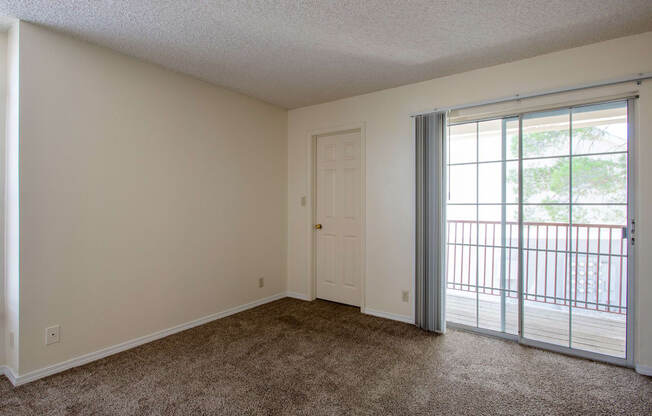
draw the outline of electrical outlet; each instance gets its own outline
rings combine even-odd
[[[402,301],[405,302],[409,302],[409,292],[407,291],[402,291]]]
[[[301,205],[301,206],[305,207],[307,202],[307,200],[306,196],[302,196],[300,201]]]
[[[54,343],[58,343],[60,339],[60,325],[56,325],[51,327],[46,328],[46,336],[45,341],[46,345],[49,345]]]
[[[12,349],[14,346],[14,333],[15,332],[11,331],[9,333],[9,345]]]
[[[258,282],[259,288],[263,288],[264,286],[264,279],[265,278],[261,277]]]

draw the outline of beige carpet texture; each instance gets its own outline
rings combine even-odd
[[[109,357],[14,389],[6,378],[0,378],[0,415],[652,415],[652,379],[623,368],[560,355],[458,330],[449,330],[444,337],[426,333],[410,325],[361,314],[359,309],[323,301],[307,302],[285,298]]]

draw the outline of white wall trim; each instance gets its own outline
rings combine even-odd
[[[386,312],[374,310],[372,309],[366,308],[360,311],[365,314],[370,315],[387,319],[406,323],[410,324],[414,324],[414,318],[410,316],[403,315]]]
[[[287,297],[308,301],[314,300],[307,295],[294,292],[285,292],[235,307],[176,326],[118,344],[56,364],[36,370],[20,376],[16,375],[11,368],[5,365],[0,365],[0,374],[7,377],[13,386],[18,386],[79,366],[92,362],[123,351],[163,338],[170,335],[226,317],[267,303]],[[410,324],[414,324],[414,317],[369,309],[367,308],[360,311],[365,314],[378,317]],[[652,366],[636,365],[635,369],[637,373],[647,376],[652,376]]]
[[[165,329],[115,345],[104,348],[94,352],[82,355],[56,364],[32,371],[22,375],[15,375],[9,367],[3,365],[3,372],[14,386],[19,386],[66,370],[92,362],[123,351],[148,343],[185,330],[247,310],[282,298],[286,297],[286,293],[282,292],[275,295],[238,306],[179,325]]]
[[[5,365],[0,366],[0,375],[6,376],[15,387],[79,366],[92,362],[165,337],[198,326],[286,297],[308,301],[312,301],[311,297],[305,294],[287,291],[232,308],[182,324],[111,346],[49,366],[29,372],[23,375],[16,375],[11,368]],[[410,324],[414,324],[414,317],[384,312],[367,308],[360,311],[365,314]],[[647,375],[652,375],[652,368],[637,366],[637,372]]]
[[[1,365],[0,368],[0,375],[3,375],[8,378],[11,383],[15,386],[16,384],[16,377],[13,371],[9,366],[5,365]]]
[[[414,318],[410,316],[395,314],[387,312],[366,308],[361,308],[361,313],[369,315],[410,324],[414,324],[415,322]],[[287,291],[286,293],[287,297],[298,299],[306,301],[311,301],[316,300],[308,295],[300,293]]]
[[[635,371],[640,374],[643,375],[652,377],[652,366],[636,365],[635,367]]]
[[[306,301],[310,301],[315,300],[312,298],[308,295],[296,292],[287,291],[286,294],[287,297],[293,298]]]

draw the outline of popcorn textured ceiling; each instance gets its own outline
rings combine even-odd
[[[286,108],[300,107],[511,61],[609,39],[652,30],[652,0],[403,0],[235,0],[213,1],[178,0],[4,0],[0,2],[0,14],[25,20],[170,68]]]

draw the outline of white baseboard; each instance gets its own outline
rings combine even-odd
[[[635,371],[640,374],[647,376],[652,376],[652,366],[636,365],[635,367]]]
[[[362,312],[366,314],[387,319],[398,321],[410,324],[414,324],[414,317],[396,314],[365,308]]]
[[[56,364],[32,371],[22,375],[16,375],[9,366],[0,366],[0,374],[4,374],[14,386],[18,386],[79,366],[95,361],[120,352],[157,340],[176,333],[198,326],[286,297],[294,298],[307,301],[312,301],[310,297],[304,294],[293,292],[283,292],[275,295],[235,307],[182,324],[140,337],[67,360]],[[362,312],[366,314],[397,321],[414,324],[413,317],[384,312],[366,308]],[[652,375],[652,369],[643,366],[641,371],[638,366],[636,370],[642,374]]]
[[[396,314],[366,308],[361,310],[362,313],[374,316],[383,318],[402,322],[410,324],[414,324],[414,318],[408,316]],[[301,293],[291,292],[286,292],[287,297],[308,301],[314,300],[307,295]]]
[[[287,293],[286,291],[286,296],[292,298],[298,299],[306,301],[312,301],[313,299],[309,296],[301,293],[293,292],[288,291]]]
[[[46,367],[29,372],[23,375],[15,375],[9,367],[3,365],[3,371],[15,387],[24,384],[79,366],[92,362],[123,351],[148,343],[185,330],[244,311],[282,298],[287,297],[285,292],[238,306],[182,324],[118,344],[90,353],[86,354]]]
[[[16,377],[13,371],[9,366],[3,365],[1,366],[0,367],[0,375],[3,375],[8,378],[11,383],[15,386],[16,384]]]

